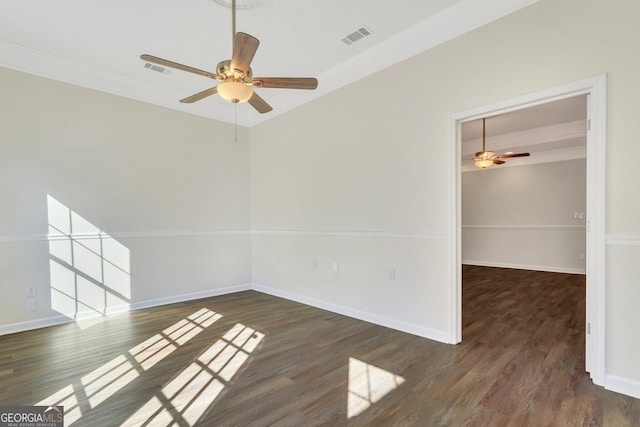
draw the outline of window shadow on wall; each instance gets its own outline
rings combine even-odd
[[[51,308],[68,317],[77,320],[111,314],[129,310],[131,298],[130,252],[128,248],[50,195],[47,195],[50,286]]]

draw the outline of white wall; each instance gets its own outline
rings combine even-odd
[[[251,167],[252,227],[259,232],[253,236],[253,281],[263,289],[322,306],[338,306],[344,312],[365,318],[384,316],[404,325],[407,330],[436,338],[449,334],[454,326],[448,324],[452,304],[444,290],[449,286],[447,235],[449,222],[447,200],[448,120],[451,114],[606,73],[607,78],[607,226],[609,255],[607,259],[607,385],[635,390],[640,396],[640,366],[636,360],[640,345],[633,325],[640,324],[640,313],[628,298],[635,295],[633,255],[640,244],[640,198],[634,196],[640,173],[635,163],[640,154],[637,100],[640,95],[640,27],[636,24],[640,3],[628,0],[605,2],[597,0],[543,0],[529,7],[355,83],[251,129]],[[339,256],[341,269],[332,276],[327,261]],[[315,277],[308,274],[314,256],[323,257]],[[388,280],[387,266],[396,266],[396,281]],[[339,231],[333,234],[321,234],[327,230]],[[388,235],[399,236],[390,242]],[[291,256],[276,256],[284,251]]]
[[[0,69],[0,258],[0,333],[64,321],[62,314],[82,316],[123,309],[127,305],[137,307],[248,288],[251,281],[250,246],[248,131],[242,128],[238,144],[233,142],[233,126],[6,69]],[[60,232],[73,219],[73,242]],[[36,301],[37,311],[27,312],[27,300]],[[28,287],[36,288],[36,297],[27,298]],[[73,307],[73,297],[83,305]]]
[[[585,273],[585,256],[586,250],[585,219],[574,220],[575,213],[586,213],[586,159],[564,161],[502,168],[498,167],[462,173],[462,259],[464,264],[480,265],[574,273]]]

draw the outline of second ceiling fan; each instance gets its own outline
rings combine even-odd
[[[483,128],[482,135],[482,151],[476,152],[474,160],[476,167],[481,168],[487,168],[495,164],[498,165],[506,163],[503,159],[508,158],[521,157],[525,157],[530,156],[530,153],[507,153],[499,155],[496,155],[495,152],[486,150],[486,118],[483,118],[482,121]]]
[[[183,103],[192,103],[217,93],[228,102],[235,103],[247,102],[260,113],[265,113],[272,111],[272,107],[254,91],[254,87],[265,88],[300,89],[312,90],[317,88],[318,82],[316,78],[276,77],[253,77],[253,72],[250,66],[259,44],[259,40],[251,35],[236,31],[236,0],[232,0],[232,56],[230,60],[219,61],[215,72],[206,71],[147,54],[140,55],[142,60],[210,78],[221,82],[216,86],[205,90],[180,100]]]

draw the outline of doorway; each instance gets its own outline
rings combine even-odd
[[[450,263],[450,289],[451,315],[449,320],[450,342],[457,343],[462,342],[462,200],[461,196],[462,164],[461,130],[463,123],[525,109],[582,95],[586,96],[587,108],[586,217],[586,252],[585,256],[586,284],[586,314],[585,349],[586,368],[595,384],[604,385],[605,363],[605,293],[604,285],[605,263],[605,223],[605,180],[606,75],[596,77],[552,88],[531,94],[457,113],[450,116],[449,150],[450,168],[449,206],[451,222],[449,231]]]

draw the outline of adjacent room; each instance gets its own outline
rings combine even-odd
[[[462,237],[463,291],[475,295],[463,301],[482,301],[481,306],[467,306],[465,313],[471,318],[464,322],[468,331],[470,322],[479,322],[486,331],[504,333],[504,326],[494,320],[501,317],[510,331],[524,334],[528,343],[543,331],[549,340],[572,344],[564,349],[583,368],[590,370],[585,364],[586,266],[586,225],[588,104],[588,96],[582,95],[517,110],[488,118],[462,123]],[[474,313],[490,309],[484,304],[494,309],[489,322]],[[575,336],[571,339],[554,336],[557,331]],[[563,327],[557,324],[561,317]]]
[[[640,121],[636,120],[640,67],[640,3],[629,0],[411,0],[404,3],[271,0],[218,0],[92,3],[8,0],[0,7],[0,407],[35,406],[64,412],[65,425],[258,425],[636,425],[640,423],[639,294],[635,268],[640,255],[640,202],[637,193]]]

